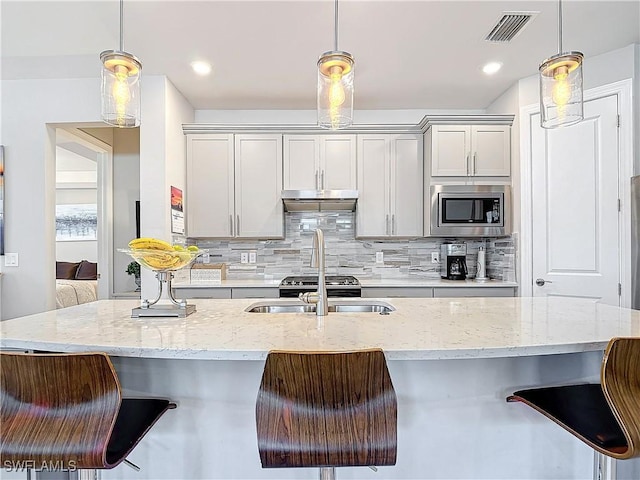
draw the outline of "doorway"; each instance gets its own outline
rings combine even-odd
[[[111,272],[113,244],[111,239],[112,223],[112,146],[75,127],[59,127],[55,129],[56,137],[55,161],[56,169],[56,261],[78,262],[82,260],[97,263],[97,295],[99,299],[110,298],[112,290],[112,279]]]

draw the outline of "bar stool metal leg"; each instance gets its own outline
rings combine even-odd
[[[599,452],[594,450],[594,457],[593,480],[614,480],[617,478],[616,471],[616,460]]]
[[[335,475],[335,467],[324,467],[320,468],[319,476],[320,480],[335,480],[336,476]]]

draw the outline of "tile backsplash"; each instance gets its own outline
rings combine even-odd
[[[363,240],[355,238],[355,214],[351,212],[294,212],[285,214],[286,237],[282,240],[237,240],[189,239],[187,243],[208,249],[211,263],[227,263],[227,279],[281,279],[288,275],[315,274],[317,269],[310,267],[313,233],[316,228],[323,229],[325,240],[326,270],[327,274],[353,275],[360,278],[392,278],[412,276],[423,278],[438,278],[440,265],[431,261],[431,252],[440,252],[440,246],[446,239],[423,238],[407,240]],[[514,237],[494,239],[456,239],[467,243],[467,263],[470,277],[475,277],[478,246],[484,245],[486,250],[487,275],[491,278],[515,282],[515,263],[516,243]],[[257,252],[256,264],[241,264],[241,253]],[[376,263],[376,252],[383,252],[383,263]]]

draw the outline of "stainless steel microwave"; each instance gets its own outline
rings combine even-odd
[[[464,237],[496,237],[509,235],[511,231],[510,205],[511,201],[510,186],[506,185],[432,185],[430,189],[431,197],[429,232],[429,236]]]

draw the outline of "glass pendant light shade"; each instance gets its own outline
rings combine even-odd
[[[570,52],[556,55],[544,61],[539,67],[540,81],[540,92],[541,126],[545,128],[553,128],[575,124],[583,120],[583,79],[582,68],[583,54],[579,52]]]
[[[318,126],[335,130],[347,127],[353,124],[354,60],[350,53],[339,51],[324,52],[318,61],[318,81],[317,100]]]
[[[140,74],[142,67],[141,62],[131,54],[122,51],[108,50],[101,53],[100,57],[103,64],[101,79],[101,87],[102,119],[107,123],[116,127],[127,128],[138,127],[140,123]]]
[[[539,66],[540,84],[540,97],[541,127],[546,128],[553,128],[571,125],[575,124],[583,120],[583,76],[582,72],[583,54],[575,51],[562,53],[562,0],[558,0],[558,54],[547,59]]]

